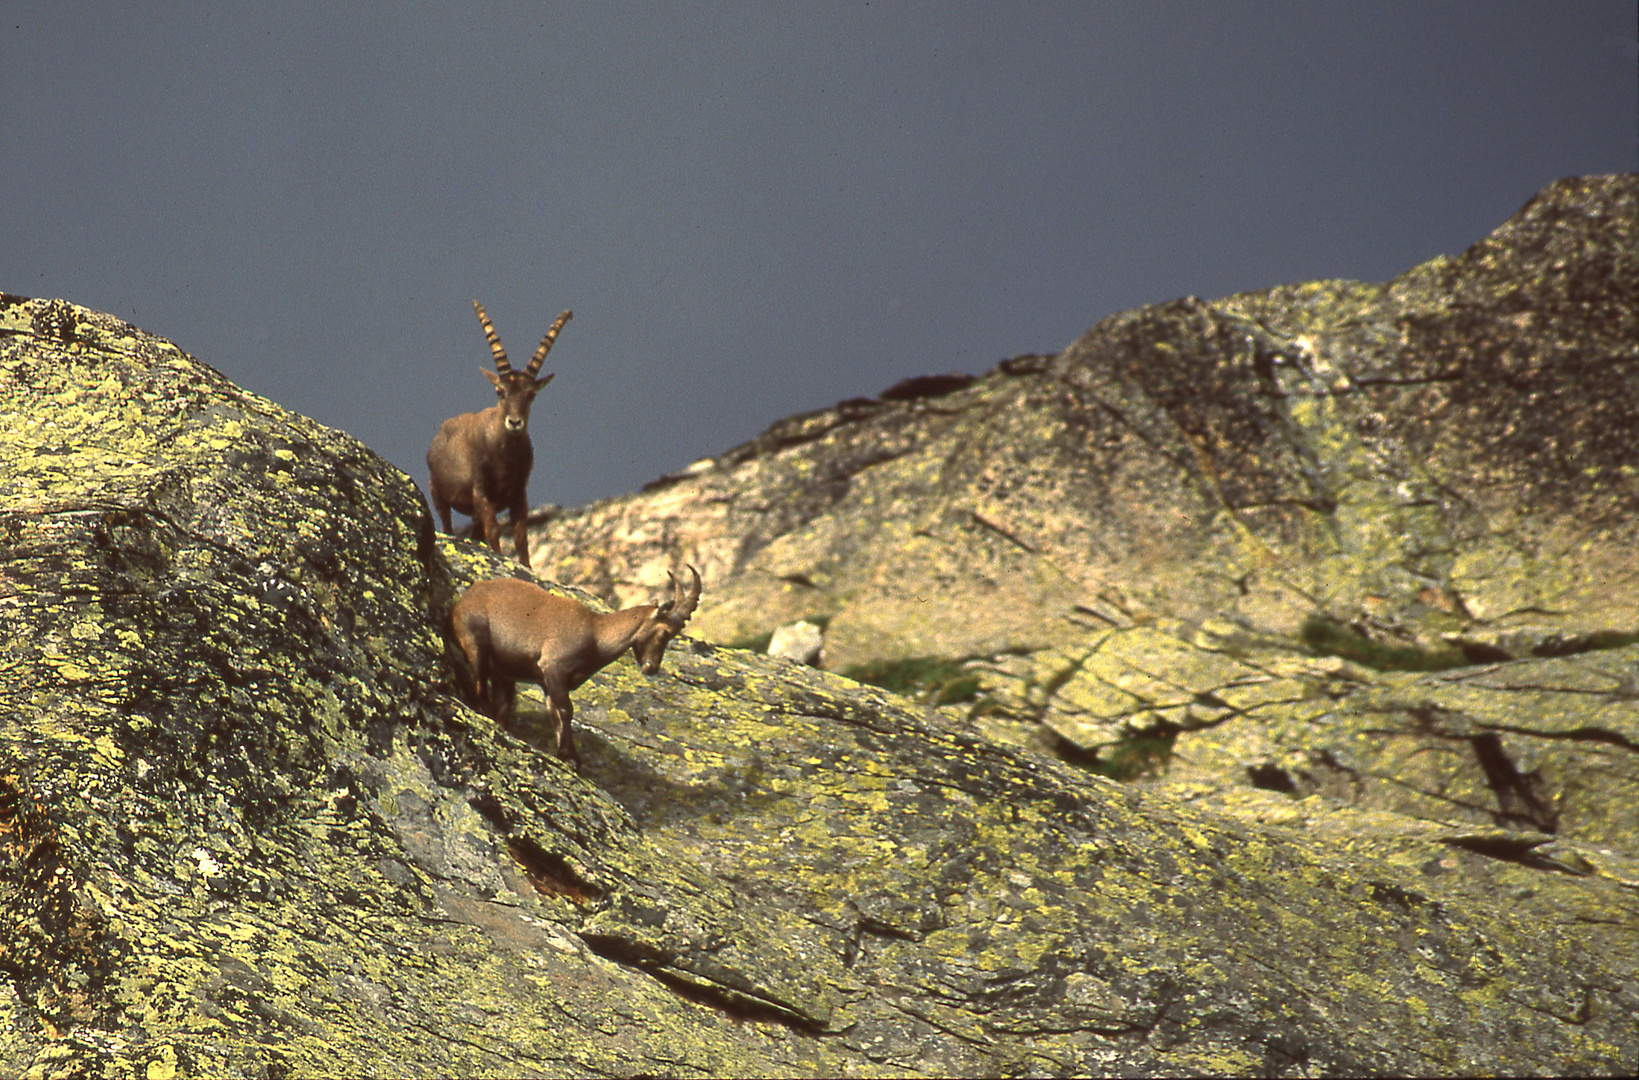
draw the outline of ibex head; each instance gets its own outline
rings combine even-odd
[[[491,322],[481,305],[475,300],[473,305],[493,356],[496,371],[480,370],[495,386],[505,431],[519,435],[526,431],[530,406],[537,392],[555,378],[555,372],[537,380],[537,375],[559,332],[573,314],[568,310],[561,313],[548,330],[523,372],[513,370]]]
[[[644,674],[652,675],[659,671],[664,653],[671,639],[680,632],[696,608],[701,594],[701,580],[697,570],[690,564],[689,569],[693,577],[692,587],[686,592],[674,574],[667,572],[672,584],[672,597],[662,603],[648,616],[631,646],[635,658]]]

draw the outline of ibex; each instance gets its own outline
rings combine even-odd
[[[452,633],[472,672],[471,696],[480,709],[499,722],[506,723],[513,717],[516,681],[535,681],[541,685],[555,729],[557,755],[581,769],[571,730],[573,711],[569,693],[630,648],[645,675],[658,672],[666,647],[695,611],[701,592],[701,578],[692,565],[693,585],[687,592],[671,573],[673,597],[657,605],[642,605],[610,613],[596,613],[575,600],[551,594],[537,585],[507,577],[478,581],[464,592],[451,612]]]
[[[474,534],[500,552],[499,507],[510,509],[517,557],[529,564],[527,534],[527,485],[533,462],[533,450],[527,429],[529,411],[536,393],[555,377],[535,378],[562,327],[573,315],[567,309],[556,318],[523,372],[513,370],[492,324],[476,299],[473,304],[491,351],[497,372],[480,369],[495,386],[499,402],[487,410],[456,416],[443,422],[427,453],[432,501],[446,533],[451,533],[451,506],[474,519]]]

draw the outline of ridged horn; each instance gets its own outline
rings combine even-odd
[[[478,301],[474,299],[473,306],[479,320],[492,354],[497,371],[502,374],[506,374],[512,370],[508,357],[489,318]]]
[[[668,571],[673,589],[673,598],[665,605],[668,609],[667,619],[680,629],[696,609],[702,590],[702,584],[699,572],[691,565],[687,566],[693,575],[693,584],[687,594],[675,575]]]
[[[552,347],[561,329],[572,316],[572,310],[565,310],[557,318],[546,333],[537,349],[524,370],[532,377],[538,373],[546,356]]]

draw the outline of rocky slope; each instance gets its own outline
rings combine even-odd
[[[537,700],[505,731],[462,705],[440,626],[454,596],[472,579],[522,571],[468,542],[436,536],[415,484],[349,438],[241,391],[167,342],[69,303],[0,296],[0,1070],[5,1075],[970,1075],[1103,1073],[1628,1072],[1639,1057],[1639,882],[1623,811],[1551,794],[1559,760],[1521,761],[1516,740],[1603,757],[1588,784],[1631,781],[1635,646],[1395,676],[1294,649],[1305,594],[1346,618],[1353,587],[1376,621],[1433,639],[1452,617],[1477,646],[1585,646],[1633,586],[1620,555],[1634,478],[1620,439],[1562,467],[1583,485],[1494,519],[1475,481],[1449,507],[1407,499],[1368,545],[1345,524],[1471,444],[1434,430],[1415,456],[1385,435],[1371,452],[1406,469],[1401,483],[1332,476],[1333,509],[1280,501],[1328,462],[1299,448],[1362,439],[1348,395],[1279,389],[1329,356],[1337,382],[1353,355],[1268,296],[1120,315],[1058,359],[1031,359],[946,395],[895,398],[790,422],[757,444],[650,491],[650,523],[631,501],[550,524],[635,530],[627,575],[607,544],[603,587],[644,591],[644,528],[704,559],[716,635],[756,632],[748,565],[766,559],[767,596],[855,598],[778,614],[831,614],[830,648],[882,638],[855,657],[982,656],[989,708],[929,708],[837,675],[684,637],[652,679],[622,660],[576,693],[585,777],[551,756]],[[1450,518],[1538,567],[1519,581],[1558,606],[1521,618],[1425,601],[1373,555]],[[1113,783],[1076,756],[1031,737],[1038,716],[1065,729],[1185,723],[1165,788]],[[1140,371],[1075,361],[1177,316],[1226,351],[1160,335],[1150,355],[1214,356],[1211,394],[1150,399]],[[770,500],[730,570],[730,503],[717,518],[660,514],[731,474],[796,476],[814,472],[811,502]],[[1631,335],[1601,353],[1567,329],[1556,362],[1606,380],[1608,417],[1632,403]],[[1634,186],[1626,181],[1562,185],[1537,202],[1570,222],[1601,212],[1632,235]],[[1446,758],[1396,744],[1395,724],[1463,749],[1495,783],[1431,796]],[[972,424],[950,448],[945,502],[916,464],[936,424]],[[1370,337],[1379,323],[1327,315],[1366,286],[1308,289],[1316,324]],[[1266,365],[1234,335],[1254,325],[1312,343]],[[1052,450],[1118,465],[1013,485]],[[1633,303],[1570,290],[1567,309],[1632,320]],[[1310,747],[1347,767],[1375,747],[1378,771],[1319,773]],[[1172,594],[1159,576],[1194,555],[1202,581]],[[1462,409],[1452,385],[1437,380],[1405,391]],[[869,612],[860,565],[883,575],[883,612]],[[1092,521],[1108,560],[1070,561]],[[915,571],[943,588],[920,597],[888,579]],[[1532,729],[1495,710],[1529,700],[1543,719]],[[1543,242],[1569,268],[1592,241]],[[1261,784],[1245,782],[1245,741],[1256,736]],[[987,393],[1023,394],[979,425]],[[1215,563],[1241,551],[1245,589]],[[1465,562],[1423,551],[1414,572]],[[1399,783],[1394,768],[1425,769],[1424,788]],[[1413,422],[1380,404],[1384,432]],[[1572,541],[1572,510],[1596,523]]]
[[[1461,256],[1435,259],[1382,286],[1332,280],[1207,301],[1189,298],[1110,316],[1056,357],[1015,357],[978,379],[928,379],[777,424],[752,442],[653,483],[644,492],[574,511],[540,511],[531,544],[537,570],[622,601],[659,585],[675,550],[706,570],[707,594],[695,631],[717,642],[746,642],[798,617],[826,624],[825,665],[877,676],[913,660],[935,675],[927,696],[967,697],[1000,738],[1045,741],[1113,772],[1132,771],[1134,748],[1173,752],[1164,782],[1193,797],[1256,786],[1299,795],[1317,791],[1363,806],[1639,846],[1639,734],[1631,653],[1583,653],[1639,640],[1639,176],[1561,180]],[[1444,675],[1393,673],[1447,665]]]

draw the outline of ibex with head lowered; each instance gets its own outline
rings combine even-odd
[[[472,671],[472,698],[481,710],[503,724],[512,718],[516,681],[535,681],[541,685],[555,729],[557,755],[581,768],[571,731],[573,709],[569,693],[630,648],[645,675],[658,672],[665,649],[696,609],[701,592],[701,579],[692,565],[693,586],[686,591],[675,575],[671,575],[673,597],[658,605],[643,605],[609,613],[596,613],[575,600],[551,594],[537,585],[507,577],[477,582],[463,593],[451,613],[452,632]]]
[[[522,373],[513,369],[491,323],[479,302],[472,302],[494,358],[496,372],[480,369],[495,386],[499,402],[487,410],[455,416],[442,424],[427,453],[432,501],[446,533],[452,532],[450,507],[473,517],[475,536],[500,551],[499,507],[510,509],[517,557],[527,565],[527,485],[533,462],[533,450],[527,429],[529,411],[536,393],[551,381],[555,373],[539,379],[535,377],[561,329],[573,313],[566,309],[553,323]]]

